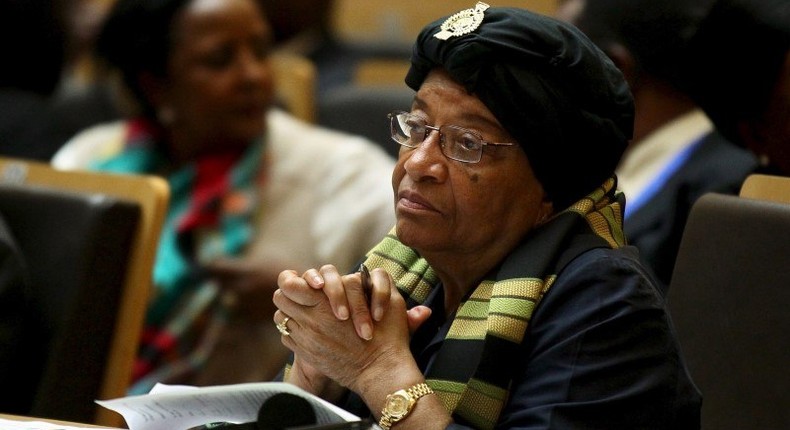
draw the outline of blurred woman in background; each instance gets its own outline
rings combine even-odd
[[[272,34],[256,0],[119,0],[110,12],[97,43],[98,55],[118,70],[137,110],[126,120],[95,126],[76,136],[57,153],[52,163],[59,168],[84,168],[123,173],[158,174],[167,178],[171,187],[171,202],[159,247],[153,275],[155,287],[135,369],[133,393],[147,392],[155,382],[210,384],[245,382],[270,378],[281,366],[286,353],[269,321],[273,311],[270,299],[280,270],[293,266],[306,268],[327,260],[347,268],[393,225],[392,195],[386,186],[393,163],[375,144],[360,138],[316,128],[273,108],[274,85],[269,56]]]

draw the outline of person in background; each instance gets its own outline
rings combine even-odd
[[[668,0],[659,2],[648,0],[563,0],[559,5],[558,16],[578,27],[609,56],[626,77],[634,97],[636,110],[634,137],[616,170],[619,186],[628,200],[624,221],[624,229],[629,242],[639,249],[641,260],[650,266],[664,286],[669,285],[682,235],[691,207],[699,197],[708,192],[737,194],[745,178],[757,169],[757,160],[750,152],[735,145],[714,130],[711,121],[683,89],[680,75],[685,66],[688,41],[710,6],[711,0]]]
[[[390,207],[392,196],[386,185],[394,161],[370,141],[312,126],[272,107],[274,89],[269,61],[272,33],[256,0],[118,0],[110,11],[96,43],[99,56],[119,72],[137,109],[125,120],[95,126],[75,136],[53,157],[52,164],[61,169],[91,169],[111,172],[155,174],[167,178],[171,189],[171,199],[153,270],[154,292],[148,311],[131,393],[147,392],[155,382],[203,385],[269,380],[281,367],[288,353],[267,321],[274,310],[269,299],[276,288],[277,274],[286,267],[310,267],[327,260],[347,269],[395,223]]]
[[[0,48],[4,57],[3,65],[0,69],[0,155],[12,157],[35,159],[48,159],[57,149],[58,143],[48,139],[49,127],[55,117],[48,103],[57,86],[66,55],[65,48],[66,35],[64,2],[56,0],[7,0],[0,3]]]
[[[428,24],[417,38],[406,83],[417,92],[409,112],[391,113],[391,136],[402,147],[392,177],[396,226],[367,256],[371,287],[362,275],[326,265],[303,272],[291,269],[280,274],[274,321],[294,358],[283,374],[284,380],[341,405],[361,416],[373,415],[384,429],[478,428],[483,429],[699,429],[700,396],[686,370],[662,294],[622,232],[623,194],[617,191],[614,170],[632,135],[634,106],[626,81],[616,66],[579,31],[568,24],[521,9],[489,7],[480,1],[475,7]]]
[[[52,142],[54,149],[46,159],[49,160],[56,150],[77,133],[94,125],[123,118],[121,99],[113,88],[110,73],[98,66],[92,57],[93,48],[100,29],[112,2],[103,0],[65,0],[66,56],[57,87],[50,101],[50,106],[54,117],[50,128],[48,140]]]
[[[79,131],[91,125],[118,118],[120,114],[117,101],[99,76],[87,76],[83,53],[85,45],[90,43],[91,29],[101,18],[101,12],[86,13],[98,7],[97,0],[36,0],[24,1],[13,0],[0,3],[0,46],[8,60],[0,72],[0,156],[46,161],[70,138]]]
[[[763,172],[788,176],[790,172],[790,3],[784,0],[717,0],[706,17],[690,44],[689,64],[684,70],[684,82],[689,92],[710,117],[718,129],[731,140],[748,148],[760,157]]]

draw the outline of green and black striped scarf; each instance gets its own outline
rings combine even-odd
[[[430,372],[426,376],[426,381],[441,399],[456,421],[482,429],[492,429],[509,397],[509,389],[518,363],[513,362],[522,343],[532,314],[562,268],[575,257],[592,248],[616,248],[625,245],[622,224],[623,196],[616,191],[616,180],[613,176],[599,188],[570,207],[554,216],[550,221],[533,231],[501,265],[491,279],[484,280],[459,307]],[[409,308],[422,303],[439,281],[429,264],[413,250],[400,242],[393,231],[369,252],[365,263],[368,268],[382,267],[390,274],[405,297]]]

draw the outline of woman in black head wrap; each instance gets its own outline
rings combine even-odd
[[[430,24],[418,36],[406,82],[417,91],[411,111],[390,114],[392,137],[402,148],[393,176],[397,222],[393,231],[365,256],[364,267],[371,268],[370,286],[363,275],[340,275],[331,264],[299,275],[294,271],[281,272],[274,320],[283,335],[283,343],[295,352],[293,364],[286,369],[285,380],[345,406],[360,414],[372,413],[383,428],[699,428],[699,398],[685,370],[661,296],[621,234],[623,201],[612,172],[631,135],[633,107],[629,90],[617,69],[578,30],[554,20],[515,8],[491,8],[480,2],[473,8]]]

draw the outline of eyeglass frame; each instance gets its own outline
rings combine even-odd
[[[484,146],[515,146],[519,144],[511,142],[491,142],[487,141],[477,132],[457,125],[447,124],[438,127],[430,125],[426,123],[424,126],[427,131],[434,131],[438,132],[441,152],[447,158],[464,163],[475,164],[481,162]],[[446,146],[444,138],[447,134],[442,132],[442,129],[448,127],[461,131],[462,133],[469,133],[480,141],[481,145],[479,149],[477,159],[473,160],[464,160],[448,155],[445,151]],[[399,141],[396,137],[399,133],[396,133],[395,128],[401,128],[401,126],[395,124],[398,116],[405,115],[422,119],[417,115],[408,112],[396,110],[387,114],[390,121],[390,129],[391,139],[400,145],[407,148],[416,149],[427,140],[431,133],[427,132],[422,140],[418,143],[412,146],[407,143]]]

